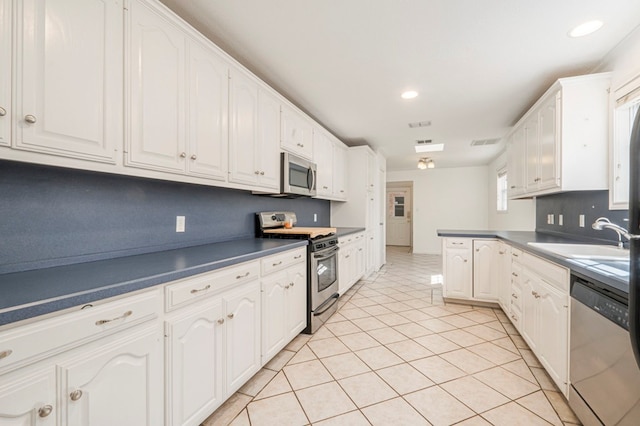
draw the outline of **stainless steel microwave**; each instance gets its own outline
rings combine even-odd
[[[315,163],[287,152],[282,152],[281,157],[281,196],[308,196],[312,197],[316,195],[316,178],[317,168]]]

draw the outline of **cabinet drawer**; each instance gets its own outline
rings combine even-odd
[[[523,253],[522,250],[512,247],[511,255],[512,257],[512,262],[518,262],[516,263],[522,262]]]
[[[468,238],[447,238],[445,244],[446,248],[471,248],[473,240]]]
[[[553,286],[564,292],[568,292],[569,282],[569,272],[567,268],[561,266],[538,257],[525,253],[524,256],[524,266],[531,270],[545,282],[548,284]]]
[[[520,285],[514,283],[511,287],[511,306],[513,310],[514,307],[521,311],[522,309],[522,293]]]
[[[128,297],[101,305],[95,306],[37,322],[0,333],[0,371],[4,371],[9,367],[19,366],[42,359],[92,340],[152,319],[156,318],[161,308],[161,294],[159,289],[142,294]]]
[[[511,308],[509,315],[509,318],[517,330],[520,330],[520,326],[521,312],[518,308],[512,305]]]
[[[167,312],[190,303],[203,299],[210,295],[214,294],[225,288],[253,280],[259,278],[259,265],[258,261],[252,261],[243,263],[239,265],[222,269],[192,277],[170,284],[165,287],[165,307]]]
[[[304,262],[306,258],[306,248],[299,248],[299,249],[288,251],[287,252],[271,256],[261,259],[261,269],[262,275],[266,275],[288,268],[288,267],[297,263]]]

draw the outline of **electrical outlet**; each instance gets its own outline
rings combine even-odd
[[[313,216],[313,221],[314,223],[317,222],[317,215],[315,212]]]
[[[176,216],[176,232],[180,233],[181,232],[185,232],[185,227],[186,223],[185,216]]]
[[[553,225],[554,223],[554,214],[548,214],[547,217],[547,224],[549,224]]]
[[[564,215],[560,214],[558,216],[558,224],[559,226],[563,226],[563,216]]]
[[[584,214],[580,214],[579,217],[579,227],[585,227],[585,216]]]

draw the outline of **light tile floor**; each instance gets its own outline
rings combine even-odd
[[[408,254],[406,248],[388,247],[387,263],[377,274],[359,282],[341,298],[339,311],[313,336],[299,335],[244,386],[204,422],[203,426],[280,425],[286,426],[309,425],[327,426],[392,425],[557,425],[580,424],[560,392],[501,310],[443,303],[440,285],[431,285],[441,277],[441,256]]]

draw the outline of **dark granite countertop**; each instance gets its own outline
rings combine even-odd
[[[337,230],[336,235],[338,238],[355,233],[364,231],[367,229],[363,227],[362,228],[358,227],[338,227]]]
[[[309,243],[305,240],[271,239],[250,238],[138,255],[0,275],[0,326],[22,320],[146,288],[236,264],[299,247],[304,247]]]
[[[629,288],[628,273],[629,269],[628,262],[620,261],[595,261],[583,259],[570,259],[535,247],[528,244],[529,242],[542,243],[594,243],[583,239],[571,238],[537,232],[518,231],[464,230],[436,230],[439,237],[478,238],[496,238],[504,241],[513,246],[566,267],[588,279],[595,280],[608,286],[618,293],[627,296]]]

